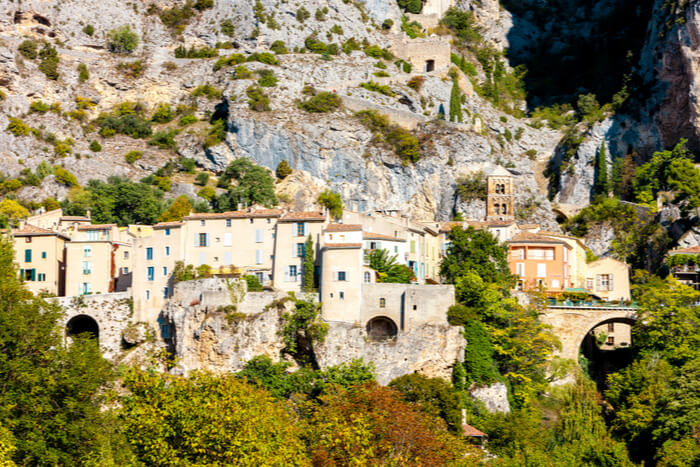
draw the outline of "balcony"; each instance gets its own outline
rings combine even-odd
[[[547,308],[562,308],[607,309],[616,309],[635,310],[639,308],[637,303],[633,301],[614,301],[592,300],[573,300],[569,299],[561,300],[551,297],[547,299]]]

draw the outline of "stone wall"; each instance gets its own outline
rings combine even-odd
[[[99,330],[99,344],[104,357],[110,359],[116,358],[121,350],[122,334],[132,321],[133,312],[130,292],[120,292],[118,293],[64,297],[60,297],[56,299],[65,311],[63,322],[64,330],[71,319],[84,315],[88,316],[97,322]]]
[[[448,41],[439,37],[434,36],[423,38],[410,39],[404,36],[394,38],[390,49],[393,54],[402,59],[412,64],[414,73],[424,73],[430,71],[426,69],[427,61],[432,60],[434,64],[433,72],[438,73],[445,72],[450,67],[451,61],[451,47]]]

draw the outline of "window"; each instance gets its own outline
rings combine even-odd
[[[168,267],[164,266],[162,267],[163,273],[164,274],[162,275],[167,276],[168,272],[167,268]]]
[[[122,268],[123,270],[123,274],[128,274],[129,272],[129,268],[127,267]]]
[[[615,343],[614,336],[608,336],[606,342],[607,345],[614,345]]]
[[[370,249],[372,250],[376,250],[377,248],[377,242],[370,242]]]
[[[263,262],[263,250],[259,249],[257,250],[256,251],[256,264],[262,264]]]
[[[256,229],[256,243],[262,243],[263,241],[263,230],[261,229]]]
[[[384,298],[380,298],[379,301],[379,307],[381,308],[385,308],[386,306],[386,299]]]
[[[599,291],[609,291],[613,290],[613,276],[610,274],[601,274],[597,276],[597,287]]]
[[[163,290],[163,298],[168,298],[169,291],[168,287],[165,287]]]
[[[256,272],[255,275],[258,280],[261,284],[264,284],[264,273],[262,272]]]
[[[153,260],[153,249],[152,247],[148,247],[147,249],[146,247],[146,259],[149,260]]]
[[[198,238],[198,246],[200,247],[204,247],[208,246],[208,235],[205,233],[199,233]]]
[[[124,251],[124,259],[129,259],[129,253],[128,251]]]
[[[149,281],[153,281],[154,279],[154,267],[150,266],[147,269],[147,280]]]
[[[231,219],[226,219],[226,227],[231,227],[232,223]]]
[[[91,293],[91,283],[85,282],[86,283],[82,283],[82,294],[86,294]]]
[[[83,256],[86,257],[91,257],[91,247],[89,246],[85,246],[83,249]]]
[[[39,273],[38,276],[38,281],[42,281],[42,282],[46,280],[46,275],[43,273]]]
[[[366,283],[370,283],[371,281],[371,273],[367,271],[365,272],[364,273],[364,282]]]
[[[342,301],[344,298],[344,293],[345,292],[341,291],[339,293],[339,297]]]
[[[25,262],[30,263],[32,260],[32,250],[30,249],[25,249],[24,260]]]
[[[417,309],[417,305],[414,304],[412,307],[412,308],[415,312]]]
[[[201,226],[205,226],[205,220],[200,220],[200,224]]]
[[[299,257],[304,257],[305,255],[305,244],[303,243],[297,243],[296,246],[296,256]]]
[[[146,290],[145,293],[147,301],[148,300],[150,299],[150,290]]]
[[[394,247],[394,253],[398,253],[398,247],[396,244]]]
[[[516,263],[516,274],[521,277],[525,276],[525,264],[523,263]]]
[[[344,271],[339,271],[337,274],[337,280],[340,281],[346,281],[346,272]]]
[[[540,278],[545,278],[547,274],[546,270],[547,270],[546,264],[544,263],[538,263],[537,266],[537,277]]]
[[[97,241],[99,237],[98,236],[99,232],[96,230],[88,230],[87,233],[87,240],[90,241]]]
[[[224,232],[224,236],[223,245],[225,247],[231,247],[232,245],[232,234],[229,232],[225,233]]]
[[[199,253],[198,258],[198,265],[201,265],[206,263],[206,253]]]
[[[25,237],[25,243],[31,243],[32,241],[32,237]]]
[[[557,279],[552,279],[552,289],[559,289],[560,287],[560,281]]]
[[[614,323],[609,323],[608,322],[607,327],[608,332],[614,332]]]
[[[47,252],[43,251],[45,252],[42,252],[41,257],[42,259],[46,259],[47,257]]]
[[[165,249],[165,256],[170,256],[170,246],[166,246]]]
[[[253,224],[254,223],[254,219],[252,218],[248,219],[250,220],[250,224]]]
[[[305,223],[301,222],[299,222],[296,224],[296,228],[297,236],[304,236],[305,234]]]
[[[166,228],[165,230],[165,234],[166,236],[170,236],[170,228]]]
[[[24,278],[27,281],[35,281],[36,279],[35,269],[31,269],[21,270],[20,273]]]
[[[297,266],[295,265],[291,265],[289,266],[288,267],[288,271],[287,278],[288,276],[288,281],[292,282],[296,282],[297,280]]]
[[[586,281],[586,289],[589,290],[593,290],[594,285],[593,282],[593,278],[587,278]]]
[[[91,274],[92,264],[90,261],[83,261],[82,264],[83,273],[84,275],[88,275]]]

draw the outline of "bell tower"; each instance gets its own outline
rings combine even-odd
[[[486,220],[514,220],[514,199],[513,178],[512,174],[505,169],[499,166],[487,177]]]

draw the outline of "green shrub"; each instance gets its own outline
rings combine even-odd
[[[217,145],[225,141],[226,135],[226,123],[223,119],[219,119],[212,122],[212,126],[209,131],[206,138],[204,143],[204,147],[207,148]]]
[[[391,76],[385,71],[381,70],[376,72],[375,73],[374,71],[373,76],[378,77],[387,77]]]
[[[38,43],[33,40],[28,39],[19,44],[18,50],[21,54],[28,59],[33,60],[38,57]]]
[[[216,191],[215,189],[211,187],[206,186],[204,187],[198,191],[197,195],[201,198],[205,199],[209,201],[213,200],[216,196]]]
[[[194,89],[191,94],[192,97],[197,97],[204,96],[210,100],[216,100],[221,98],[223,94],[221,90],[209,84],[204,84],[206,85],[201,85]]]
[[[202,11],[208,9],[213,8],[214,4],[214,0],[197,0],[195,4],[194,3],[194,8],[201,12]]]
[[[407,81],[407,86],[419,93],[424,83],[425,79],[423,76],[414,76]]]
[[[328,12],[328,8],[324,7],[323,9],[317,9],[315,13],[315,19],[318,21],[325,21],[325,16]]]
[[[276,169],[276,176],[281,180],[285,179],[288,176],[292,173],[292,169],[289,164],[286,160],[282,160],[278,165]]]
[[[88,69],[86,65],[82,63],[80,63],[77,68],[79,74],[78,79],[81,83],[89,80],[89,73]]]
[[[393,26],[394,22],[392,19],[388,18],[384,20],[381,26],[383,30],[389,30]]]
[[[409,22],[407,17],[404,15],[401,19],[401,30],[406,33],[406,35],[413,39],[421,37],[425,37],[422,25],[416,21]]]
[[[99,152],[102,150],[102,146],[101,145],[98,141],[94,140],[90,142],[89,149],[93,152]]]
[[[288,50],[284,42],[280,40],[276,40],[271,44],[270,49],[270,50],[276,54],[287,54]]]
[[[82,29],[82,30],[85,34],[92,37],[95,31],[93,26],[89,24]]]
[[[154,185],[163,191],[170,191],[172,187],[172,183],[169,177],[154,176],[153,179]]]
[[[68,138],[64,140],[57,140],[53,143],[54,149],[54,154],[58,157],[62,158],[67,156],[71,153],[72,149],[73,139]]]
[[[397,3],[400,8],[409,13],[420,14],[423,4],[421,0],[397,0]]]
[[[328,210],[333,218],[338,219],[342,218],[344,206],[340,194],[332,191],[326,188],[318,197],[317,202]]]
[[[391,60],[395,57],[387,49],[383,49],[376,45],[370,45],[364,48],[365,54],[371,57],[376,59],[383,58],[386,60]]]
[[[189,58],[193,59],[206,58],[212,58],[218,56],[218,52],[216,48],[203,47],[198,49],[194,47],[188,49],[183,46],[178,46],[174,51],[175,58]]]
[[[344,34],[344,32],[341,26],[337,24],[336,24],[332,26],[329,31],[331,34],[342,35]]]
[[[124,159],[128,164],[132,164],[143,157],[143,151],[134,150],[130,151],[124,155]]]
[[[199,172],[195,178],[195,183],[196,183],[201,186],[205,186],[208,183],[210,176],[207,172]]]
[[[395,96],[395,94],[388,85],[381,85],[372,81],[368,81],[370,82],[361,83],[360,86],[365,89],[369,91],[375,92],[391,97]]]
[[[259,52],[254,52],[247,57],[246,61],[249,62],[257,61],[258,62],[270,65],[278,65],[279,63],[277,59],[274,54],[268,52],[264,52],[258,53]]]
[[[300,23],[304,23],[306,19],[310,18],[310,14],[307,9],[303,6],[302,6],[296,10],[296,18]]]
[[[257,82],[262,87],[274,87],[277,85],[278,79],[275,75],[273,71],[268,69],[265,69],[258,71],[260,77]]]
[[[194,123],[198,121],[196,116],[195,118],[195,116],[191,114],[187,114],[180,118],[179,123],[180,126],[187,126]]]
[[[165,103],[159,105],[156,109],[154,113],[151,118],[152,121],[158,123],[168,123],[174,119],[175,115],[171,108],[169,104]]]
[[[526,156],[531,160],[536,160],[537,150],[534,149],[530,149],[525,152]]]
[[[66,169],[59,166],[55,166],[53,171],[55,178],[57,182],[69,187],[75,186],[79,185],[76,177]]]
[[[268,111],[271,109],[270,105],[270,101],[269,97],[265,94],[261,88],[256,86],[251,86],[246,89],[246,94],[248,98],[248,103],[251,110],[258,111]]]
[[[176,148],[177,144],[174,138],[178,132],[174,130],[160,131],[155,133],[149,142],[149,145],[154,145],[160,148],[165,149],[172,149]]]
[[[217,71],[224,67],[229,66],[237,65],[246,62],[246,58],[243,54],[235,53],[228,56],[224,56],[219,58],[214,65],[214,71]]]
[[[325,113],[334,111],[342,107],[342,100],[337,94],[329,92],[322,92],[307,100],[300,102],[298,107],[310,113]]]
[[[188,173],[193,173],[195,172],[196,162],[193,158],[186,158],[182,157],[184,158],[180,158],[179,162],[182,170]]]
[[[31,112],[40,113],[45,113],[50,110],[50,106],[49,105],[41,101],[34,101],[30,104],[30,108]]]
[[[263,291],[263,287],[256,276],[254,275],[245,275],[244,278],[247,284],[247,290],[250,292],[254,292]]]
[[[118,133],[130,136],[134,138],[144,138],[152,135],[151,123],[135,114],[126,114],[119,116],[112,116],[102,117],[98,119],[101,129],[99,133],[104,137],[108,137]]]
[[[45,74],[48,79],[57,80],[59,76],[58,70],[59,58],[56,49],[47,43],[39,53],[40,61],[38,68],[41,72]]]
[[[26,136],[30,134],[31,128],[27,125],[20,119],[11,117],[9,117],[9,123],[6,129],[11,132],[15,136]]]
[[[133,31],[131,29],[129,25],[124,25],[120,27],[109,31],[108,36],[107,47],[110,52],[124,54],[132,53],[138,47],[139,41],[139,36]]]
[[[253,76],[252,72],[244,65],[240,65],[235,68],[234,73],[232,77],[232,79],[236,80],[241,79],[251,79]]]
[[[353,51],[356,50],[361,50],[361,45],[354,38],[350,38],[341,45],[341,48],[344,53],[349,54]]]
[[[117,65],[117,69],[121,72],[127,77],[134,79],[142,75],[146,68],[145,64],[141,60],[137,60],[132,62],[122,62]]]
[[[224,19],[220,24],[221,29],[221,33],[230,37],[234,37],[235,33],[235,27],[233,23],[230,19]]]
[[[386,116],[372,110],[366,110],[355,113],[355,115],[360,121],[364,125],[374,133],[376,142],[385,144],[393,149],[396,154],[401,158],[403,163],[416,162],[422,157],[421,147],[418,138],[407,130],[397,125],[391,123]]]

